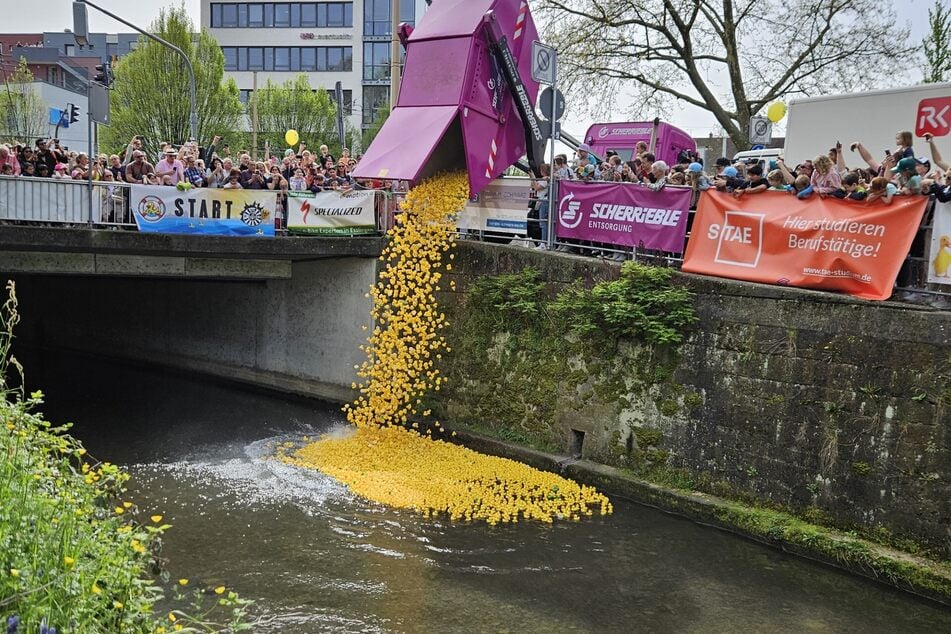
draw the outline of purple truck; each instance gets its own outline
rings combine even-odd
[[[682,152],[696,152],[696,143],[688,133],[672,125],[656,120],[645,122],[597,123],[589,127],[584,137],[584,142],[591,146],[593,154],[603,159],[609,152],[617,153],[623,161],[632,161],[637,143],[643,141],[648,147],[648,151],[654,154],[657,160],[662,160],[671,165],[678,163]]]

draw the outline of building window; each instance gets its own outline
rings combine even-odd
[[[342,90],[343,96],[343,111],[345,116],[349,116],[352,115],[352,90],[345,89]],[[336,97],[335,90],[326,90],[331,103],[336,104]]]
[[[221,26],[227,28],[233,28],[238,26],[238,5],[236,4],[231,3],[222,5],[222,19]]]
[[[365,0],[364,7],[364,35],[374,37],[391,36],[391,0]],[[415,24],[415,3],[411,0],[403,0],[400,5],[400,22]]]
[[[248,27],[253,28],[259,28],[264,26],[264,9],[262,4],[256,3],[248,5]]]
[[[239,99],[241,103],[246,105],[249,104],[253,94],[253,90],[240,89],[239,92]]]
[[[315,28],[348,28],[353,26],[353,2],[329,2],[227,3],[211,3],[210,28],[298,28],[302,27]],[[409,6],[400,12],[411,17],[416,13],[413,0],[404,0]],[[386,0],[386,15],[389,15],[388,0]],[[387,26],[386,34],[390,33]]]
[[[272,71],[341,72],[352,71],[352,47],[222,47],[224,58],[224,67],[226,71],[253,71],[257,70]]]
[[[370,125],[375,121],[389,101],[389,86],[363,86],[363,92],[362,115],[362,121],[364,125]]]
[[[390,54],[391,44],[388,42],[365,42],[364,46],[363,79],[367,81],[388,80],[390,76]]]
[[[71,44],[68,44],[64,45],[64,54],[67,56],[74,56],[75,54],[75,45]]]

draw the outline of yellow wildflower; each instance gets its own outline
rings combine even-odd
[[[162,515],[152,515],[150,518],[153,523],[158,523],[162,521],[163,517]]]
[[[225,586],[219,586],[214,589],[215,593],[219,595],[223,594],[225,592],[226,588]]]
[[[75,559],[69,556],[64,556],[64,562],[67,567],[71,566],[75,563]]]
[[[183,586],[187,586],[189,582],[189,579],[185,578],[182,578],[178,580],[179,585]]]
[[[115,513],[118,515],[122,515],[125,511],[125,510],[123,507],[119,506],[116,507],[115,508]]]
[[[91,588],[92,593],[97,595],[101,594],[101,590],[95,582],[94,582]]]

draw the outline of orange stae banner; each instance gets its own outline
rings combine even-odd
[[[923,196],[895,196],[889,205],[879,201],[869,204],[814,195],[805,201],[787,193],[769,191],[735,200],[730,194],[709,191],[702,194],[686,251],[682,271],[765,283],[837,291],[868,299],[884,300],[891,296],[895,280],[919,227],[928,199]]]

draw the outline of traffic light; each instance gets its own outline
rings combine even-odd
[[[79,119],[79,109],[76,105],[72,104],[68,104],[68,118],[67,120],[69,124],[77,123]]]
[[[98,82],[108,87],[110,86],[113,80],[113,76],[110,62],[106,62],[103,64],[94,66],[97,73],[94,77],[94,81]]]

